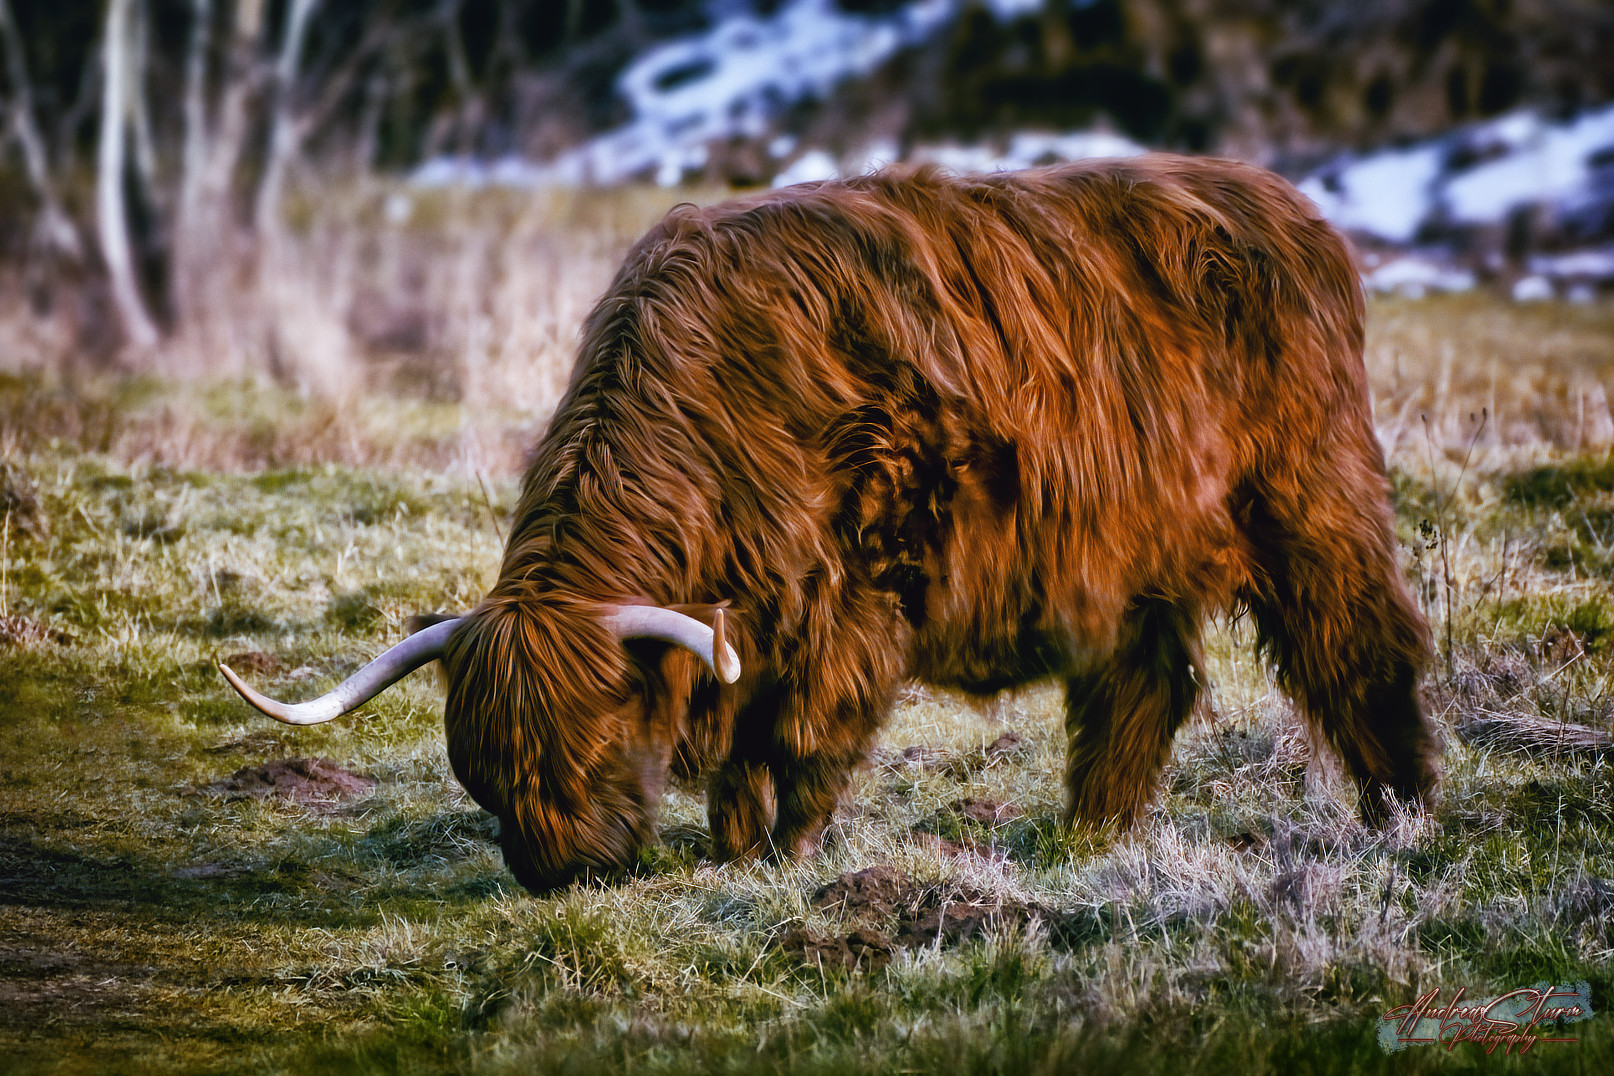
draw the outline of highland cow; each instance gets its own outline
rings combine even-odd
[[[652,835],[656,802],[669,773],[706,776],[714,858],[811,850],[905,679],[985,694],[1055,677],[1067,685],[1069,818],[1084,825],[1129,824],[1149,800],[1176,731],[1201,696],[1200,624],[1216,612],[1247,610],[1282,686],[1354,778],[1370,821],[1398,801],[1426,801],[1437,781],[1436,745],[1415,695],[1428,632],[1402,584],[1362,359],[1364,300],[1345,242],[1290,185],[1263,170],[1228,162],[1159,156],[963,178],[921,169],[790,188],[711,208],[679,207],[640,241],[587,322],[574,378],[529,466],[497,584],[473,612],[414,634],[321,701],[285,707],[238,685],[258,706],[288,722],[328,720],[435,657],[445,665],[448,757],[468,793],[501,819],[504,857],[518,880],[535,891],[629,863]]]

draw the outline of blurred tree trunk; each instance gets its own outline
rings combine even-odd
[[[236,0],[223,59],[216,110],[209,116],[208,72],[213,46],[214,0],[192,0],[192,23],[187,48],[183,104],[184,128],[179,195],[173,220],[174,258],[170,279],[171,299],[179,321],[194,330],[205,312],[223,313],[233,275],[237,233],[236,209],[232,196],[233,182],[251,126],[248,107],[260,77],[257,53],[263,15],[263,0]]]
[[[114,300],[127,341],[139,350],[154,348],[160,337],[148,312],[137,283],[129,237],[124,185],[127,161],[125,140],[130,104],[133,36],[131,18],[132,0],[109,0],[105,34],[103,94],[97,168],[97,221],[102,254],[108,270]]]
[[[303,132],[293,110],[293,100],[303,42],[310,18],[319,0],[290,0],[274,75],[272,116],[267,160],[257,194],[254,216],[255,231],[261,240],[274,244],[280,229],[280,208],[286,172],[299,149]]]
[[[383,71],[377,70],[365,83],[364,102],[353,145],[349,166],[354,173],[362,176],[368,174],[374,169],[379,158],[380,139],[379,132],[389,92],[388,81]]]
[[[223,217],[228,217],[227,204],[232,180],[244,148],[249,126],[248,104],[260,78],[257,55],[263,12],[263,0],[236,0],[234,25],[217,125],[211,137],[205,180],[205,199]]]
[[[205,186],[209,141],[206,89],[208,61],[211,46],[213,9],[212,0],[192,0],[192,23],[187,48],[183,97],[183,128],[179,188],[173,219],[174,258],[171,282],[171,299],[177,317],[182,322],[195,315],[197,305],[191,300],[196,292],[200,255],[207,245],[202,241]]]
[[[146,88],[150,41],[150,13],[146,4],[136,3],[132,9],[132,44],[125,97],[133,143],[133,160],[143,193],[153,207],[160,202],[161,194],[158,171],[158,158],[152,131],[151,114]]]
[[[460,25],[463,0],[451,0],[445,7],[446,49],[451,83],[454,87],[457,104],[455,111],[452,152],[458,156],[470,156],[474,146],[474,131],[479,122],[481,109],[470,72]]]
[[[9,0],[0,0],[0,44],[4,48],[7,79],[10,85],[10,124],[20,144],[29,182],[40,202],[40,211],[35,231],[34,242],[48,252],[76,262],[81,259],[83,250],[78,231],[63,207],[51,173],[48,155],[33,113],[32,90],[20,34],[11,12]]]

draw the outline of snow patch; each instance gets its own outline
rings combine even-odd
[[[631,109],[632,121],[540,164],[512,157],[490,162],[444,157],[425,162],[412,176],[415,184],[516,187],[609,185],[648,175],[662,185],[674,185],[707,167],[710,145],[729,139],[767,139],[781,115],[801,100],[827,97],[844,80],[870,74],[900,49],[920,44],[959,15],[970,0],[917,0],[880,14],[847,14],[831,0],[792,0],[766,16],[738,6],[706,32],[665,43],[636,58],[619,74],[615,88]],[[1051,161],[1141,153],[1143,148],[1113,134],[1019,134],[1003,153],[986,147],[936,146],[912,155],[958,171],[1003,171]],[[771,157],[783,165],[774,182],[779,185],[858,174],[902,158],[895,143],[869,147],[860,158],[833,163],[822,150],[811,149],[792,159],[801,149],[792,135],[776,134],[766,144]],[[1039,12],[1042,0],[991,0],[987,8],[1002,22]]]
[[[916,147],[909,159],[917,163],[929,163],[960,173],[1019,170],[1037,165],[1084,159],[1136,156],[1147,152],[1146,148],[1120,136],[1104,132],[1077,132],[1061,134],[1026,132],[1012,136],[1005,150],[999,151],[989,146],[946,143]]]
[[[1570,278],[1593,282],[1605,282],[1614,283],[1614,246],[1554,255],[1538,255],[1530,258],[1529,265],[1532,272],[1558,278]]]
[[[1551,300],[1555,295],[1555,290],[1551,282],[1542,275],[1530,275],[1521,278],[1515,282],[1511,290],[1511,297],[1516,302],[1531,302]]]
[[[983,144],[938,143],[917,145],[905,158],[895,143],[877,143],[861,154],[839,162],[820,149],[807,152],[776,176],[773,182],[774,187],[867,174],[902,160],[915,164],[930,164],[961,174],[1019,170],[1040,165],[1095,158],[1130,157],[1148,152],[1145,147],[1108,132],[1043,133],[1026,131],[1010,138],[1005,149]]]
[[[1563,123],[1552,123],[1531,112],[1516,113],[1411,147],[1340,158],[1302,180],[1299,186],[1330,220],[1341,227],[1395,243],[1409,243],[1427,228],[1457,225],[1494,225],[1503,223],[1514,211],[1541,204],[1564,216],[1614,213],[1614,106],[1608,106]]]
[[[842,80],[870,73],[899,49],[919,43],[957,14],[957,0],[919,0],[882,15],[844,14],[829,0],[797,0],[764,17],[742,11],[721,20],[710,31],[653,48],[630,64],[618,78],[617,89],[632,109],[633,121],[558,157],[537,173],[549,182],[612,184],[649,172],[663,185],[672,185],[706,165],[708,143],[722,139],[766,137],[778,116],[801,99],[827,96]]]
[[[804,154],[773,179],[773,186],[778,187],[836,179],[840,174],[839,166],[831,155],[821,150],[812,150]]]
[[[1403,243],[1412,240],[1432,209],[1435,182],[1440,176],[1445,153],[1444,147],[1436,145],[1382,153],[1361,159],[1332,174],[1320,173],[1301,181],[1298,188],[1315,202],[1327,218],[1342,228],[1362,231],[1392,242]]]
[[[740,4],[712,3],[712,28],[650,49],[622,70],[616,85],[632,119],[542,164],[512,156],[490,161],[447,157],[424,162],[412,177],[417,186],[515,187],[609,185],[647,176],[669,187],[708,170],[712,152],[735,138],[765,149],[776,187],[864,174],[901,159],[963,173],[1006,171],[1065,161],[1142,154],[1144,147],[1109,132],[1022,132],[998,143],[934,143],[907,148],[882,140],[840,158],[778,130],[785,115],[801,101],[827,97],[845,80],[869,75],[898,51],[929,40],[977,0],[917,0],[864,14],[846,12],[833,0],[783,0],[767,15]],[[1489,229],[1472,259],[1489,276],[1510,274],[1497,237],[1518,222],[1551,249],[1606,237],[1614,226],[1614,104],[1561,123],[1521,111],[1412,145],[1337,158],[1298,184],[1330,221],[1349,231],[1412,250],[1368,266],[1363,282],[1372,290],[1407,295],[1472,289],[1477,277],[1436,245],[1472,249],[1473,228]],[[1512,291],[1522,302],[1556,294],[1583,302],[1614,286],[1614,246],[1530,258]],[[1040,12],[1042,0],[983,0],[993,17],[1006,22]],[[402,225],[413,213],[405,200],[386,203],[386,219]]]
[[[1614,147],[1614,108],[1606,108],[1565,124],[1548,124],[1532,114],[1518,114],[1472,130],[1459,137],[1458,146],[1471,151],[1498,147],[1504,155],[1469,168],[1452,177],[1445,186],[1444,201],[1452,219],[1465,223],[1496,223],[1519,207],[1539,203],[1569,203],[1583,200],[1591,191],[1595,161],[1602,151]]]
[[[1422,257],[1412,255],[1388,261],[1364,276],[1364,283],[1370,290],[1396,294],[1411,298],[1420,298],[1429,292],[1460,292],[1472,289],[1477,281],[1474,273]]]

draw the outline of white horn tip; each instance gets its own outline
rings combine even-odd
[[[343,711],[339,705],[333,706],[326,700],[317,700],[312,703],[289,705],[270,698],[255,690],[249,685],[225,663],[219,662],[217,666],[220,672],[243,699],[252,707],[263,714],[285,724],[302,726],[323,723],[339,715]]]
[[[726,601],[715,609],[713,617],[712,632],[713,651],[712,658],[713,671],[722,683],[731,684],[738,680],[741,670],[741,664],[737,653],[727,641],[726,614]]]
[[[223,676],[236,690],[244,695],[245,691],[243,690],[246,686],[239,676],[225,663],[219,660],[216,664],[217,669]]]
[[[263,696],[250,686],[223,661],[216,663],[220,673],[246,702],[260,712],[280,720],[285,720],[276,710],[278,705],[274,701]]]

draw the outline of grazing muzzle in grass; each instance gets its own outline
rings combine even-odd
[[[479,804],[499,816],[506,864],[524,886],[539,893],[564,885],[580,876],[626,868],[653,835],[653,817],[669,765],[675,733],[661,675],[631,654],[624,639],[649,639],[690,649],[723,680],[739,675],[738,658],[723,639],[720,612],[716,631],[680,613],[651,607],[607,607],[556,597],[517,593],[492,596],[463,620],[444,652],[448,689],[445,718],[449,756],[457,777]],[[653,643],[639,645],[665,654]]]

